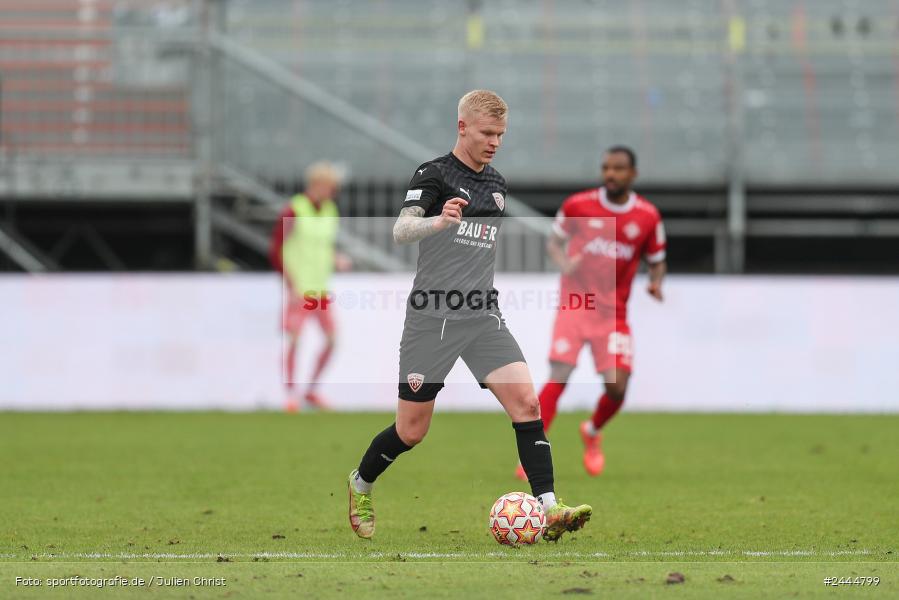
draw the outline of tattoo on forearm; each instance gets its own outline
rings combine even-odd
[[[418,241],[433,233],[433,225],[438,216],[423,218],[425,212],[423,208],[416,206],[410,206],[402,209],[396,222],[393,229],[393,236],[396,243],[405,244]]]

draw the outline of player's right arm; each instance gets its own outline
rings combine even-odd
[[[401,244],[413,243],[456,224],[461,223],[462,209],[469,203],[465,200],[456,196],[446,201],[440,214],[429,217],[424,216],[431,207],[440,200],[444,186],[439,170],[433,165],[426,163],[419,167],[410,182],[404,205],[393,228],[393,236],[396,243]]]
[[[424,218],[425,210],[419,206],[403,207],[393,229],[393,235],[396,243],[401,244],[416,242],[432,234],[443,230],[454,224],[461,223],[462,209],[468,202],[458,196],[447,201],[444,205],[440,215]]]
[[[568,202],[566,201],[558,211],[547,243],[546,249],[550,258],[557,266],[563,275],[569,275],[577,269],[582,259],[582,255],[568,256],[567,249],[568,240],[573,230],[574,224],[567,214]]]

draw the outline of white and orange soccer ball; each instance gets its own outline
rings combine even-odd
[[[490,531],[498,543],[506,545],[535,544],[542,538],[546,521],[543,507],[536,498],[524,492],[512,492],[504,495],[497,499],[490,512],[489,525]]]

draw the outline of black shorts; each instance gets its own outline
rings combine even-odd
[[[409,310],[406,316],[400,347],[399,378],[399,398],[414,401],[432,401],[444,385],[445,378],[460,356],[464,361],[483,389],[487,387],[484,382],[488,374],[499,368],[515,362],[526,362],[519,346],[501,317],[492,315],[459,320],[446,320]]]

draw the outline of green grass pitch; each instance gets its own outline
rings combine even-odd
[[[583,415],[561,414],[551,430],[558,495],[568,503],[592,503],[595,515],[586,529],[554,543],[514,549],[497,546],[486,529],[488,509],[499,494],[527,488],[514,478],[515,438],[508,420],[501,414],[437,414],[424,444],[399,458],[376,485],[377,534],[372,542],[357,539],[346,522],[346,477],[374,435],[393,420],[385,414],[168,413],[0,414],[0,598],[347,598],[482,598],[603,596],[619,598],[836,597],[823,578],[879,577],[879,586],[846,585],[842,593],[882,598],[899,597],[899,418],[892,416],[838,416],[622,414],[606,431],[607,472],[591,479],[582,470],[577,424]],[[144,586],[95,588],[79,583],[49,589],[50,580],[76,576],[84,579],[143,578]],[[194,585],[194,577],[224,580],[224,585]],[[672,571],[684,575],[684,583],[665,583]]]

